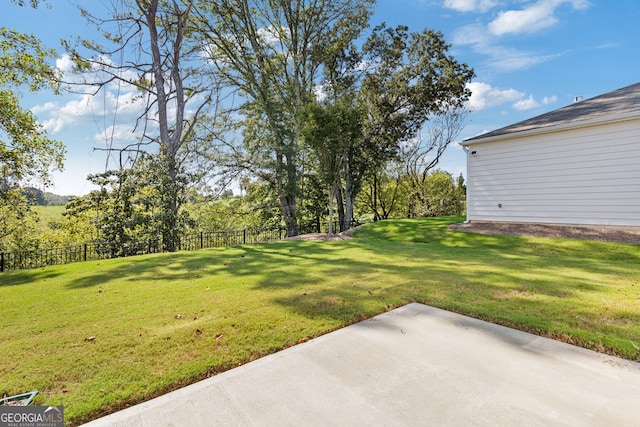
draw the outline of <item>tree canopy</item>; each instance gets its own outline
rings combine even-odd
[[[51,171],[57,169],[62,169],[65,149],[63,144],[48,137],[44,128],[39,124],[34,114],[20,104],[19,89],[26,88],[31,91],[37,91],[45,88],[57,90],[57,73],[48,61],[55,58],[55,51],[43,47],[41,42],[34,36],[3,27],[0,30],[0,218],[0,249],[15,247],[17,242],[26,240],[19,236],[26,234],[32,215],[21,187],[25,185],[50,185]],[[29,3],[35,8],[39,1],[33,0]],[[20,1],[13,1],[22,6],[26,2]]]
[[[475,74],[471,67],[454,59],[442,33],[428,29],[413,33],[407,26],[369,28],[375,2],[371,0],[216,0],[125,0],[101,15],[95,7],[82,12],[103,38],[65,44],[79,74],[70,82],[94,94],[115,83],[134,88],[143,107],[131,126],[140,138],[135,143],[111,144],[106,150],[118,159],[116,167],[89,178],[103,188],[75,204],[77,212],[103,208],[103,220],[120,224],[107,233],[124,242],[132,234],[161,234],[166,250],[177,249],[180,233],[189,222],[184,206],[195,179],[219,171],[230,172],[226,179],[246,178],[241,185],[278,203],[280,218],[290,237],[299,233],[302,223],[337,211],[341,230],[348,228],[356,215],[356,202],[364,186],[372,190],[374,218],[387,217],[400,198],[421,197],[421,205],[430,200],[424,193],[428,179],[449,182],[441,176],[431,177],[439,158],[453,138],[425,138],[421,145],[426,123],[440,124],[454,112],[459,112],[469,96],[467,84]],[[23,49],[6,58],[4,79],[14,84],[41,87],[58,76],[45,63],[52,53],[39,47],[36,39],[21,38]],[[15,133],[13,145],[22,144],[23,163],[0,151],[13,180],[37,176],[42,179],[57,160],[54,141],[33,139],[34,133]],[[377,213],[382,193],[394,200]],[[29,113],[13,113],[13,117],[29,122]],[[17,3],[37,5],[39,0],[12,0]],[[141,211],[145,206],[154,211],[150,216]],[[0,98],[9,111],[13,104]],[[35,150],[30,159],[27,145]],[[11,135],[9,123],[4,132]]]

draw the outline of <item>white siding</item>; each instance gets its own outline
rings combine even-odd
[[[629,226],[640,226],[640,120],[635,120],[555,132],[493,142],[481,143],[469,145],[469,151],[476,151],[476,155],[468,155],[468,195],[467,216],[469,220]]]

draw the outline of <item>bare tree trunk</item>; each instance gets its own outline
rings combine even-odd
[[[276,156],[276,174],[277,188],[280,204],[281,213],[285,224],[287,238],[299,235],[299,229],[297,221],[297,216],[295,188],[297,187],[295,165],[291,172],[292,164],[285,164],[285,156],[279,152]]]
[[[328,189],[329,197],[328,195],[329,207],[329,215],[328,234],[333,236],[334,232],[333,222],[334,210],[333,206],[334,204],[334,187],[336,186],[330,186]]]
[[[335,197],[338,214],[338,222],[340,230],[341,231],[346,231],[341,228],[344,222],[345,213],[345,209],[343,199],[343,192],[341,186],[336,187]]]
[[[340,227],[341,231],[347,231],[351,226],[351,222],[353,218],[353,214],[355,198],[355,193],[353,187],[353,179],[348,161],[345,164],[345,213],[342,223]]]

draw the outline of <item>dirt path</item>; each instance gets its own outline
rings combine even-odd
[[[634,244],[640,244],[640,227],[614,227],[592,226],[562,225],[522,223],[500,222],[469,222],[471,223],[453,224],[449,225],[450,229],[466,232],[472,232],[482,234],[562,238],[572,238],[588,240]],[[288,239],[295,240],[323,241],[350,240],[353,233],[358,227],[339,233],[331,235],[323,233],[313,233],[296,236]]]
[[[472,232],[484,234],[526,236],[561,238],[571,238],[609,242],[614,242],[634,244],[640,244],[640,228],[636,227],[613,227],[591,226],[563,225],[536,224],[524,223],[490,222],[471,222],[460,224],[451,224],[449,228],[465,232]]]

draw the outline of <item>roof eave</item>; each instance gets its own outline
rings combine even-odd
[[[632,120],[636,119],[640,119],[640,111],[633,111],[624,113],[600,117],[587,120],[559,124],[546,127],[536,128],[497,135],[484,138],[481,135],[470,139],[463,140],[460,144],[462,146],[467,146],[507,140],[551,133],[567,130],[587,127],[604,124],[608,124]]]

